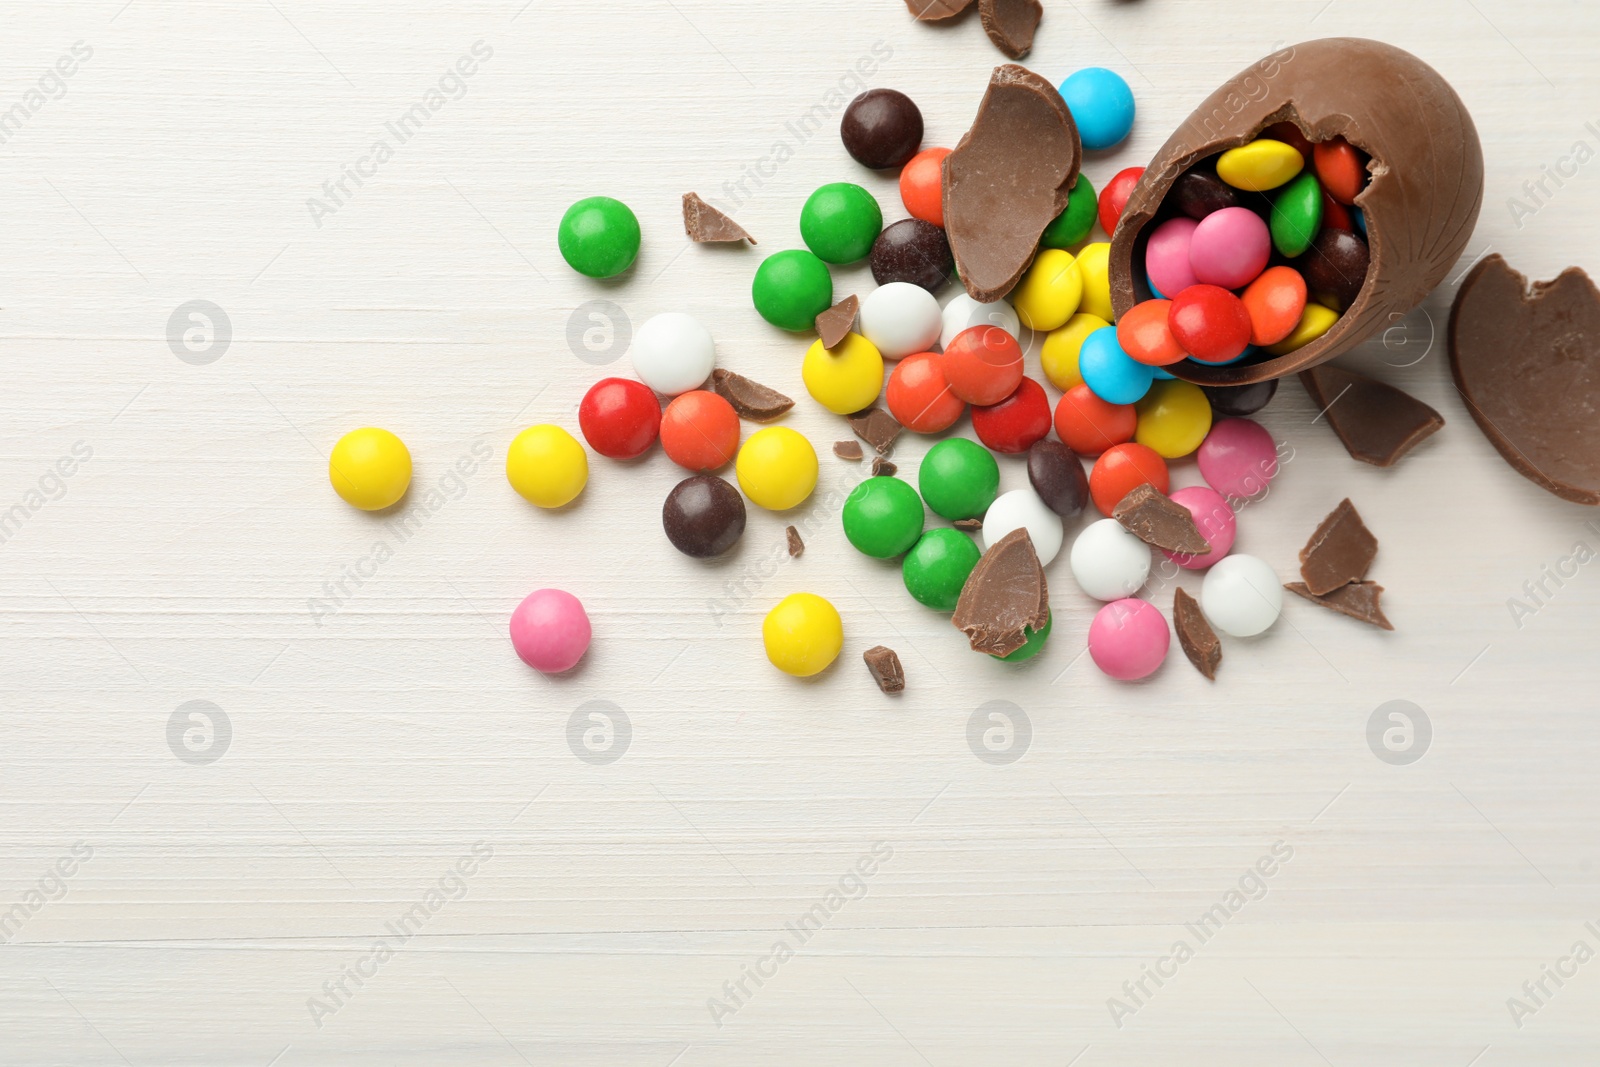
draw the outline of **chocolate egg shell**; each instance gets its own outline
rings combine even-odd
[[[1483,198],[1483,158],[1477,130],[1461,99],[1434,69],[1402,49],[1366,39],[1330,38],[1289,46],[1248,67],[1209,96],[1158,152],[1129,199],[1112,242],[1109,267],[1114,309],[1119,317],[1150,294],[1132,264],[1145,228],[1154,220],[1175,180],[1192,166],[1223,151],[1251,142],[1265,127],[1290,120],[1313,142],[1340,136],[1370,155],[1370,181],[1355,203],[1364,211],[1372,265],[1357,296],[1328,333],[1292,353],[1255,363],[1209,366],[1186,360],[1168,368],[1176,376],[1201,385],[1240,385],[1279,377],[1333,359],[1413,309],[1443,280],[1469,241]]]

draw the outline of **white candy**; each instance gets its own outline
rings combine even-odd
[[[1152,561],[1151,547],[1131,533],[1114,518],[1105,518],[1092,523],[1079,534],[1072,547],[1069,562],[1074,576],[1083,592],[1099,601],[1111,602],[1131,596],[1147,582]]]
[[[635,336],[631,348],[631,358],[635,371],[642,382],[663,395],[673,396],[699,388],[711,374],[715,360],[715,345],[711,334],[698,320],[685,313],[672,312],[657,315],[644,323]]]
[[[859,321],[862,334],[877,347],[885,359],[899,359],[912,354],[931,350],[940,337],[942,326],[940,307],[933,295],[920,286],[904,282],[890,282],[871,292],[860,304]]]
[[[1235,637],[1250,637],[1261,633],[1273,625],[1281,612],[1283,592],[1278,576],[1268,564],[1257,557],[1235,554],[1219,561],[1206,572],[1199,600],[1203,613],[1215,629]]]
[[[987,324],[997,326],[1009,333],[1012,337],[1020,339],[1020,321],[1017,314],[1008,302],[1002,300],[990,303],[981,303],[962,291],[943,308],[942,316],[941,347],[948,348],[956,336],[972,326]]]
[[[1026,528],[1041,565],[1048,565],[1061,550],[1063,539],[1063,527],[1061,518],[1049,509],[1033,489],[1019,489],[1002,494],[990,506],[983,518],[981,533],[985,551],[1015,529]]]

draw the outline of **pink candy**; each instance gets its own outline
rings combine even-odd
[[[1094,617],[1088,632],[1088,649],[1093,660],[1103,672],[1115,679],[1129,681],[1147,677],[1161,665],[1170,647],[1170,634],[1165,618],[1152,604],[1134,597],[1105,604]]]
[[[1194,276],[1200,283],[1216,285],[1229,290],[1245,287],[1265,269],[1271,254],[1271,237],[1267,224],[1252,210],[1240,206],[1215,211],[1199,222],[1190,238],[1190,263]],[[1163,289],[1170,296],[1176,296],[1178,291]]]
[[[513,612],[510,622],[511,641],[519,657],[530,666],[544,673],[561,673],[575,666],[588,648],[591,638],[591,625],[581,602],[571,594],[557,589],[539,589],[527,596]]]
[[[1191,238],[1200,223],[1188,217],[1177,217],[1169,220],[1156,227],[1148,241],[1145,260],[1150,282],[1163,296],[1170,299],[1186,288],[1198,283],[1190,264]]]
[[[1217,492],[1226,497],[1248,498],[1263,492],[1277,472],[1278,467],[1275,443],[1267,430],[1253,420],[1242,418],[1229,418],[1215,423],[1197,451],[1198,466],[1205,481]]]
[[[1225,498],[1215,490],[1202,486],[1192,486],[1173,491],[1169,497],[1189,510],[1201,534],[1212,548],[1210,553],[1199,555],[1176,553],[1163,550],[1168,559],[1185,569],[1202,570],[1218,562],[1230,552],[1235,540],[1237,523],[1235,513]]]

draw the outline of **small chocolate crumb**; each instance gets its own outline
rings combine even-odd
[[[881,456],[876,456],[873,461],[871,472],[872,476],[894,476],[898,469],[897,465]]]
[[[1208,679],[1214,680],[1222,657],[1221,643],[1217,635],[1204,616],[1196,600],[1180,587],[1175,593],[1173,610],[1174,616],[1174,626],[1181,646],[1187,657],[1200,673]]]
[[[883,409],[874,406],[861,412],[848,416],[848,421],[856,434],[881,455],[888,453],[902,430],[901,424]]]
[[[1339,587],[1327,595],[1319,596],[1312,593],[1304,582],[1286,583],[1285,588],[1314,603],[1346,616],[1392,631],[1394,627],[1384,615],[1380,605],[1380,598],[1384,588],[1376,583],[1368,581],[1358,581]]]
[[[789,411],[795,405],[793,400],[777,391],[736,373],[717,367],[712,373],[711,389],[729,402],[741,417],[758,422],[766,422],[777,418]]]
[[[1123,527],[1146,543],[1163,550],[1188,555],[1208,555],[1213,550],[1196,525],[1190,511],[1181,504],[1176,503],[1148,482],[1130,490],[1114,508],[1113,516]]]
[[[1299,554],[1301,574],[1310,593],[1315,596],[1324,596],[1344,585],[1364,579],[1376,555],[1378,546],[1376,538],[1364,525],[1350,500],[1346,498],[1321,522]]]
[[[966,580],[952,618],[953,625],[968,635],[972,650],[998,657],[1007,655],[1026,644],[1027,631],[1042,629],[1050,618],[1046,577],[1027,530],[1020,528],[1009,533],[986,551]]]
[[[1040,0],[979,0],[980,15],[985,31],[997,48],[1012,60],[1020,60],[1030,52],[1038,26],[1042,18],[1043,10]]]
[[[790,557],[797,558],[805,551],[805,545],[797,528],[790,524],[786,529],[787,550]]]
[[[856,440],[841,440],[833,443],[833,453],[840,459],[851,461],[859,461],[864,457],[860,442]]]
[[[815,326],[824,347],[831,350],[840,344],[854,328],[859,309],[860,302],[858,296],[850,295],[816,317]]]
[[[955,528],[968,531],[977,531],[982,529],[982,518],[963,518],[965,519],[954,520],[952,524]]]
[[[919,21],[940,21],[951,18],[962,13],[971,7],[975,0],[906,0],[906,4],[911,14]]]
[[[1350,455],[1357,460],[1379,467],[1390,467],[1418,444],[1444,426],[1444,419],[1435,409],[1393,386],[1331,364],[1324,364],[1299,373],[1301,381]]]
[[[881,644],[865,651],[863,658],[875,682],[884,694],[900,693],[905,687],[905,679],[902,665],[897,653]]]
[[[752,245],[758,243],[740,225],[724,213],[707,203],[694,192],[683,194],[683,215],[686,234],[695,243],[726,243],[747,241]]]

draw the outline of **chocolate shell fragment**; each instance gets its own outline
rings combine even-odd
[[[803,540],[797,528],[790,524],[785,530],[787,551],[791,558],[797,558],[803,554],[805,547]]]
[[[1395,387],[1341,367],[1323,365],[1301,372],[1300,378],[1328,424],[1354,459],[1380,467],[1391,467],[1418,444],[1444,426],[1444,419],[1435,409]]]
[[[951,18],[962,13],[972,6],[977,0],[906,0],[907,8],[914,17],[920,21],[940,21]]]
[[[841,440],[834,443],[832,447],[834,455],[838,458],[849,461],[860,461],[863,457],[863,452],[860,441],[855,440]]]
[[[779,392],[743,376],[718,367],[712,371],[711,387],[714,392],[726,399],[740,417],[759,422],[767,422],[782,416],[794,406],[793,400]]]
[[[1523,476],[1567,501],[1600,507],[1600,430],[1595,417],[1600,408],[1600,292],[1587,274],[1575,267],[1563,271],[1555,280],[1531,284],[1496,254],[1476,266],[1457,293],[1450,318],[1449,357],[1453,379],[1477,425],[1505,460]]]
[[[898,470],[897,465],[880,455],[875,457],[871,466],[871,475],[875,477],[882,476],[894,476]]]
[[[900,434],[902,427],[888,412],[875,406],[847,417],[852,430],[881,456],[889,451]]]
[[[856,295],[850,295],[816,317],[815,326],[825,349],[833,349],[853,330],[858,313],[860,301]]]
[[[748,241],[752,246],[758,242],[730,217],[704,201],[696,193],[690,192],[682,196],[684,225],[687,236],[696,243],[725,243]]]
[[[1345,585],[1365,578],[1377,553],[1378,541],[1365,526],[1350,500],[1346,498],[1321,522],[1299,554],[1301,575],[1312,596],[1326,595]]]
[[[1038,26],[1042,18],[1043,10],[1040,0],[979,0],[980,17],[986,33],[998,49],[1012,60],[1020,60],[1030,53]]]
[[[967,518],[952,521],[952,526],[957,529],[970,532],[978,531],[982,529],[982,518]]]
[[[1312,602],[1336,612],[1391,631],[1395,628],[1382,612],[1379,601],[1384,590],[1382,586],[1370,581],[1361,581],[1342,586],[1328,594],[1321,596],[1312,593],[1304,583],[1286,583],[1284,588]]]
[[[1023,67],[1008,64],[996,67],[974,123],[944,162],[943,201],[945,228],[961,279],[972,298],[990,303],[1007,295],[1030,265],[1042,232],[1064,210],[1081,164],[1082,145],[1074,120],[1054,85]]]
[[[1047,583],[1041,564],[1026,529],[1019,529],[1008,534],[985,552],[964,585],[952,618],[955,627],[967,634],[973,650],[999,657],[1010,654],[1025,643],[1027,631],[1042,629],[1050,617]]]
[[[905,687],[905,679],[902,664],[896,652],[884,646],[876,646],[864,652],[863,658],[875,682],[884,694],[900,693]]]
[[[1180,588],[1175,591],[1173,613],[1174,627],[1185,655],[1202,675],[1214,681],[1222,656],[1220,639],[1203,615],[1198,603],[1190,594]]]
[[[1167,551],[1188,555],[1209,555],[1212,549],[1199,530],[1189,509],[1173,501],[1147,482],[1131,490],[1114,507],[1113,516],[1124,528],[1149,545]]]

